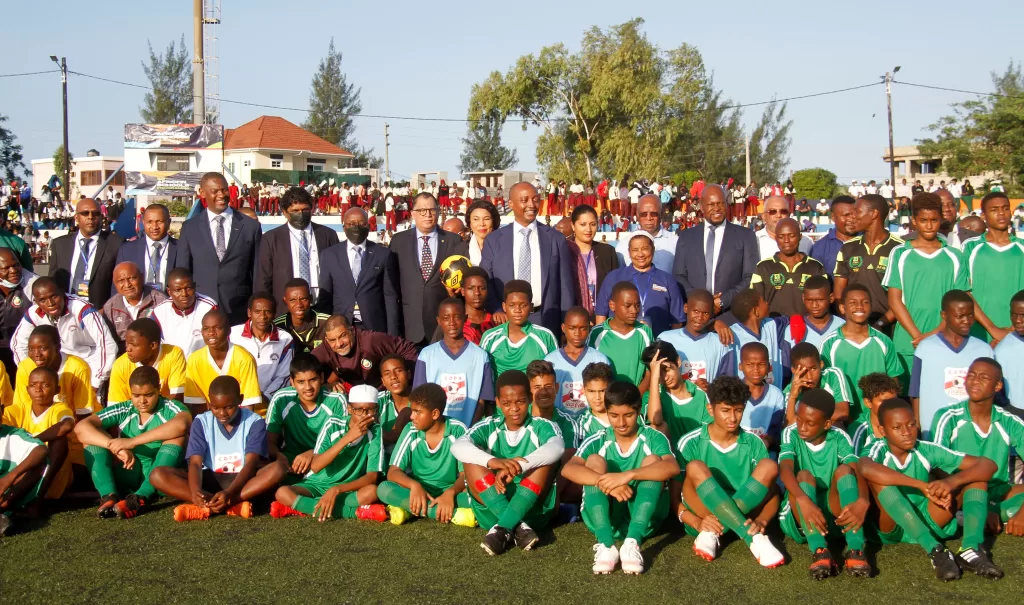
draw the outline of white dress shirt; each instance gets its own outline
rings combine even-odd
[[[437,228],[428,234],[424,234],[414,227],[414,233],[416,237],[416,243],[415,247],[418,264],[422,264],[422,255],[423,237],[427,236],[427,245],[430,250],[432,261],[436,264],[438,260],[437,256],[438,252],[438,232]]]
[[[223,224],[225,251],[228,249],[230,238],[233,210],[228,206],[219,216],[208,209],[207,211],[212,241],[215,248],[217,237],[217,224],[215,218],[222,215],[225,219]]]
[[[521,247],[524,236],[520,231],[526,229],[530,230],[531,267],[530,272],[530,282],[533,296],[532,304],[539,308],[542,298],[541,259],[536,220],[525,226],[515,222],[511,225],[513,232],[513,267],[515,278],[519,279],[518,270]]]
[[[705,220],[704,226],[705,226],[702,244],[702,250],[706,251],[709,236],[713,229],[715,232],[715,236],[712,266],[712,274],[707,276],[707,290],[713,294],[715,293],[714,275],[717,271],[717,264],[719,260],[722,243],[724,236],[726,221],[716,226]]]
[[[159,262],[156,273],[157,281],[154,283],[159,283],[163,291],[166,280],[168,249],[169,237],[165,235],[163,239],[155,241],[146,236],[146,253],[144,261],[143,274],[144,281],[148,278],[150,271],[151,259],[153,252],[153,245],[158,242],[161,246]]]
[[[92,242],[89,246],[88,257],[86,258],[87,264],[83,273],[85,281],[89,281],[92,269],[96,256],[96,252],[99,240],[98,233],[90,237],[86,237],[79,231],[74,240],[74,248],[72,252],[71,264],[69,270],[73,279],[78,264],[83,258],[81,243],[82,239],[88,239]],[[69,289],[75,285],[69,283]],[[76,292],[68,292],[72,295]]]
[[[469,239],[468,248],[469,256],[472,266],[479,266],[482,258],[482,248],[478,246],[475,235]]]
[[[316,300],[318,294],[319,274],[320,270],[319,263],[319,256],[316,242],[312,230],[312,225],[310,224],[303,230],[308,238],[309,250],[310,291],[312,299]],[[301,231],[286,223],[285,227],[289,230],[292,261],[293,278],[301,276],[299,263],[301,242]]]
[[[365,267],[366,244],[365,240],[362,244],[356,245],[346,240],[347,256],[349,265],[354,281],[358,282],[358,276],[353,268],[358,260],[359,264],[359,276],[362,272]],[[356,301],[353,311],[353,320],[361,322],[361,311]]]
[[[779,250],[776,240],[771,237],[766,229],[761,229],[757,234],[760,256],[760,260],[765,260],[773,257]],[[808,237],[801,235],[800,241],[798,245],[798,251],[810,255],[811,250],[813,243]]]

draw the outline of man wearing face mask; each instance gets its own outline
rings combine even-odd
[[[319,279],[320,289],[319,306],[322,312],[345,316],[351,325],[368,330],[399,336],[401,332],[400,304],[389,248],[367,240],[369,231],[367,215],[361,208],[350,208],[342,217],[346,241],[321,253]]]
[[[30,271],[22,268],[18,256],[9,248],[0,248],[0,310],[0,363],[3,363],[9,377],[14,377],[17,368],[11,348],[11,338],[26,312],[32,305],[31,288],[38,276]]]
[[[260,246],[255,285],[255,291],[271,292],[276,300],[276,315],[287,313],[287,308],[283,301],[285,285],[292,278],[302,278],[309,284],[312,303],[320,300],[321,288],[320,277],[322,273],[321,258],[328,249],[339,242],[338,235],[333,229],[311,222],[311,215],[315,200],[305,188],[292,187],[285,192],[280,201],[281,210],[287,221],[285,226],[272,229],[263,236]]]

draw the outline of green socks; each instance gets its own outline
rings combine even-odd
[[[395,506],[411,513],[409,500],[410,490],[396,483],[388,481],[384,481],[378,486],[377,491],[378,499],[386,505]],[[438,508],[437,506],[428,506],[427,517],[436,520]],[[456,508],[460,504],[456,502]]]
[[[740,511],[743,515],[747,515],[754,509],[764,501],[768,493],[768,488],[752,477],[751,477],[734,493],[733,500]]]
[[[144,472],[143,482],[135,492],[139,497],[149,501],[156,493],[156,489],[150,484],[149,477],[150,472],[157,467],[164,466],[173,468],[179,466],[182,459],[184,451],[181,446],[170,444],[162,444],[156,454],[152,467],[148,472]]]
[[[499,515],[496,525],[505,529],[512,530],[522,521],[537,502],[542,489],[528,478],[523,478],[517,486],[504,512]]]
[[[344,495],[339,511],[339,502],[335,501],[335,506],[331,516],[336,519],[341,518],[350,519],[355,518],[357,510],[359,506],[357,492],[350,492]],[[299,512],[310,516],[314,516],[314,511],[319,498],[301,495],[297,495],[292,508]]]
[[[899,526],[918,544],[928,552],[940,544],[932,534],[926,523],[920,518],[918,513],[903,493],[897,487],[887,486],[878,492],[878,501],[880,505]]]
[[[479,495],[479,499],[494,516],[500,519],[509,506],[509,502],[504,494],[499,493],[494,485],[495,479],[493,474],[489,474],[483,478],[476,481],[475,484]]]
[[[720,487],[713,477],[709,477],[696,488],[697,495],[708,510],[714,514],[722,524],[732,531],[749,545],[752,541],[752,536],[748,535],[745,525],[747,519],[731,498]]]
[[[837,489],[841,508],[844,507],[856,501],[860,497],[858,483],[856,475],[851,474],[838,478],[837,485]],[[862,527],[856,531],[849,531],[845,533],[847,544],[850,549],[857,550],[863,550],[865,547],[865,537]]]
[[[812,553],[819,548],[826,548],[827,545],[825,536],[809,526],[803,513],[802,508],[799,511],[799,519],[805,536],[806,536],[808,545]],[[817,504],[818,501],[816,491],[816,485],[814,484],[801,481],[799,484],[801,489],[811,501]]]
[[[587,526],[594,534],[597,541],[607,547],[614,546],[614,532],[610,520],[610,510],[609,497],[595,486],[583,486],[583,505],[581,513],[587,521]]]
[[[1024,493],[1020,493],[1016,495],[1008,498],[999,504],[999,513],[1001,521],[1005,523],[1019,511],[1024,503]]]
[[[102,498],[117,491],[112,465],[115,459],[112,453],[105,448],[90,445],[84,447],[84,457],[86,466],[89,471],[94,485]]]
[[[627,539],[631,538],[636,540],[638,544],[642,543],[648,532],[651,520],[656,510],[662,494],[663,483],[656,481],[638,481],[634,491],[634,504],[627,532]]]
[[[982,545],[984,540],[984,530],[988,512],[988,498],[987,489],[970,488],[964,492],[962,508],[964,517],[963,534],[961,549],[972,548],[976,549]]]

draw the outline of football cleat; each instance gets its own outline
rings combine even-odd
[[[383,504],[360,505],[356,511],[356,519],[369,520],[379,522],[383,522],[389,519],[387,510]]]
[[[514,530],[513,534],[515,545],[525,551],[529,551],[538,543],[540,539],[536,532],[524,522],[520,522]]]
[[[208,519],[210,515],[210,511],[208,507],[204,507],[191,504],[182,504],[174,508],[174,520],[180,522],[198,520],[204,520]]]
[[[473,528],[477,526],[477,522],[472,508],[468,507],[457,508],[452,516],[451,523],[458,526]]]
[[[708,561],[713,561],[717,556],[719,545],[719,540],[717,535],[711,532],[701,531],[694,540],[693,547],[695,554]]]
[[[613,572],[619,562],[619,552],[615,545],[608,547],[598,543],[593,546],[594,553],[593,574],[598,575],[609,574]]]
[[[404,524],[408,520],[410,513],[400,507],[387,505],[387,510],[391,523],[396,526]]]
[[[929,557],[937,578],[943,581],[948,581],[960,579],[961,571],[953,554],[947,549],[941,545],[938,545],[929,552]]]
[[[960,549],[956,555],[960,565],[964,569],[972,572],[979,576],[990,579],[999,579],[1003,577],[1004,573],[1002,569],[994,564],[984,549],[966,548],[968,549]]]
[[[145,500],[136,494],[130,494],[124,499],[116,503],[114,510],[117,518],[122,519],[129,519],[137,516],[145,504]]]
[[[619,552],[622,571],[627,574],[636,575],[642,574],[644,570],[644,561],[638,544],[636,540],[632,538],[627,538],[624,542]]]
[[[871,577],[872,570],[870,565],[863,550],[850,549],[845,556],[845,569],[847,573],[853,576],[866,578]]]
[[[512,536],[508,530],[498,526],[493,526],[485,536],[481,544],[481,548],[490,555],[494,556],[502,554],[507,551],[512,542]]]
[[[762,566],[768,568],[774,568],[784,564],[784,556],[774,546],[766,535],[760,533],[753,536],[750,546],[751,552]]]
[[[284,518],[292,516],[306,517],[307,515],[279,502],[275,501],[270,504],[270,516],[273,518]]]
[[[247,519],[253,516],[252,507],[251,503],[248,501],[243,501],[227,509],[226,514],[229,516],[236,516]]]
[[[837,574],[837,565],[827,548],[817,548],[812,555],[812,562],[809,568],[809,573],[812,579],[820,581]]]

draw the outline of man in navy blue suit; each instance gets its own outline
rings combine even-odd
[[[480,265],[489,274],[488,305],[492,313],[500,312],[505,282],[520,278],[531,283],[533,294],[533,311],[530,317],[531,323],[540,324],[559,335],[564,313],[575,304],[571,258],[566,238],[556,230],[540,223],[535,219],[541,202],[537,189],[529,183],[523,182],[511,186],[508,197],[515,219],[513,223],[496,230],[485,239]]]
[[[221,173],[210,172],[203,175],[200,184],[202,196],[207,205],[206,209],[184,223],[181,230],[175,265],[190,270],[199,292],[213,299],[228,316],[232,325],[243,324],[247,317],[247,302],[252,294],[261,237],[261,226],[259,222],[231,209],[229,205],[229,185]]]
[[[749,287],[751,277],[760,258],[756,235],[750,230],[726,221],[725,193],[719,185],[708,185],[703,190],[700,198],[705,220],[698,226],[682,230],[678,236],[673,271],[674,275],[687,295],[695,289],[705,289],[714,295],[714,309],[716,316],[729,309],[735,295]]]
[[[169,236],[168,232],[171,222],[170,214],[166,206],[158,203],[147,205],[142,215],[142,223],[143,235],[122,243],[118,251],[115,266],[125,262],[131,262],[141,269],[145,286],[164,292],[167,272],[176,266],[178,239]]]
[[[326,313],[345,316],[351,325],[375,332],[386,332],[393,336],[401,336],[401,321],[397,286],[389,266],[391,262],[389,248],[367,240],[369,231],[367,214],[360,208],[350,208],[342,217],[346,241],[321,252],[319,281],[320,293],[318,299],[322,310]]]

